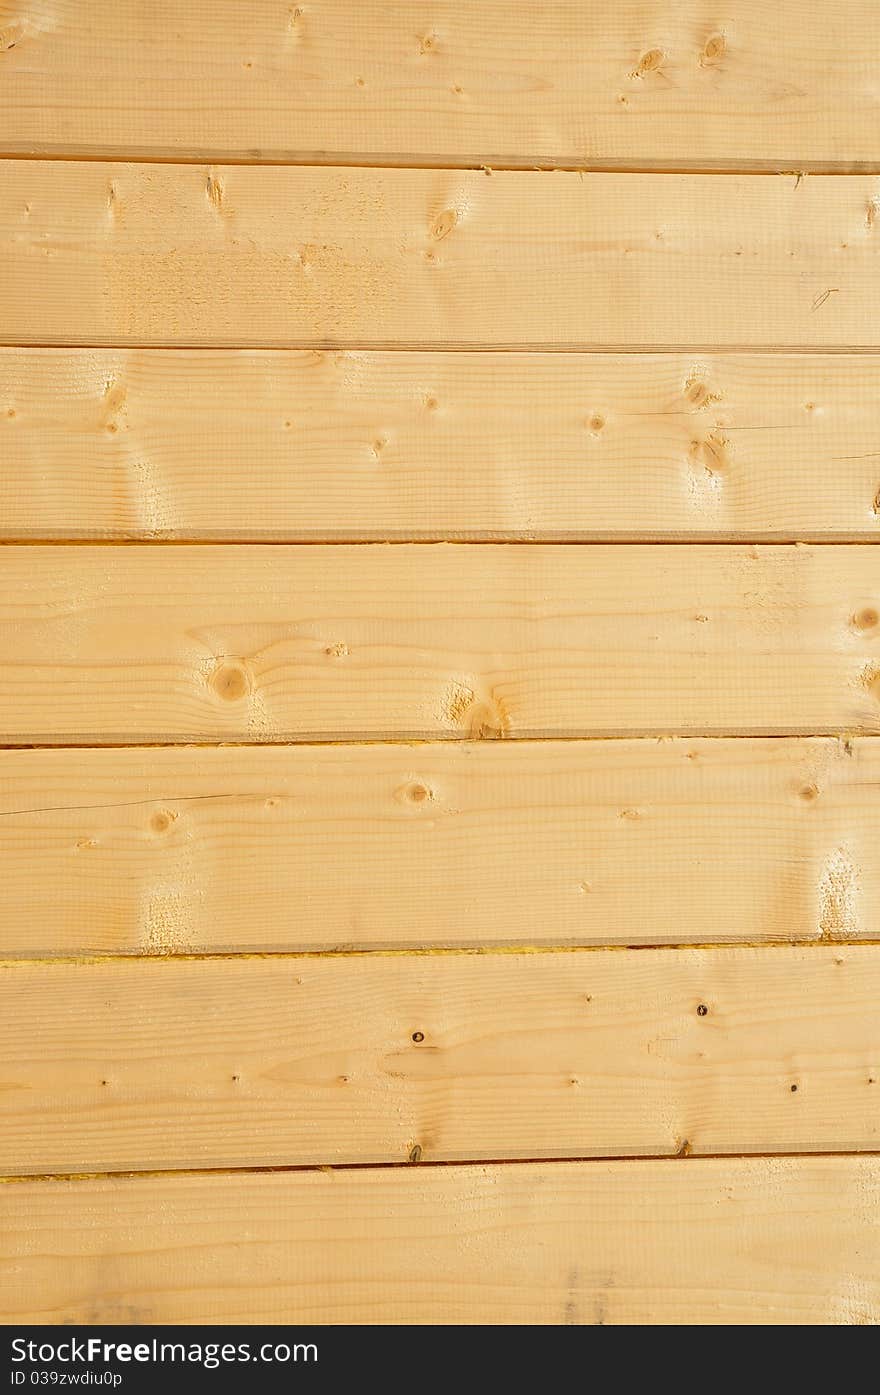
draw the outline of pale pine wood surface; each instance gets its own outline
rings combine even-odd
[[[583,354],[61,349],[0,349],[0,539],[124,537],[235,540],[466,539],[880,539],[880,359],[872,355]]]
[[[0,955],[146,954],[436,946],[634,944],[877,937],[880,916],[880,742],[870,738],[549,742],[196,749],[8,750],[0,753]]]
[[[607,163],[633,166],[771,168],[878,166],[876,69],[880,45],[872,0],[837,0],[833,8],[803,0],[733,0],[721,9],[705,0],[652,3],[648,0],[553,0],[537,13],[512,0],[435,0],[427,7],[412,0],[338,0],[294,5],[284,0],[192,0],[184,7],[172,0],[144,5],[135,0],[33,0],[0,4],[0,54],[3,64],[0,149],[3,153],[280,159],[423,163]]]
[[[880,1050],[876,1031],[880,959],[873,944],[762,948],[606,950],[527,954],[361,955],[37,964],[7,961],[0,969],[3,1022],[0,1170],[7,1174],[517,1158],[876,1149],[880,1135]]]
[[[241,1322],[245,1323],[876,1324],[880,1318],[880,1176],[876,1157],[595,1162],[222,1176],[192,1176],[13,1183],[0,1188],[6,1246],[0,1265],[0,1307],[7,1322],[148,1323]]]
[[[6,744],[206,740],[517,737],[617,734],[782,734],[880,731],[880,687],[877,553],[870,546],[565,546],[379,544],[358,546],[7,546],[0,549],[0,661],[7,667],[0,697],[0,731]]]
[[[880,725],[880,575],[873,546],[880,523],[880,458],[876,426],[880,209],[876,16],[868,0],[805,4],[554,0],[538,14],[506,0],[373,1],[0,1],[0,158],[0,225],[0,912],[0,1317],[13,1321],[879,1323],[876,748]]]
[[[4,276],[2,343],[25,344],[342,347],[761,348],[867,348],[880,346],[876,305],[880,279],[878,178],[555,173],[229,166],[209,167],[0,160],[0,256]]]

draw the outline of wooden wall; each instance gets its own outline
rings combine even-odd
[[[731,0],[556,0],[538,9],[509,0],[190,0],[30,0],[0,5],[0,1310],[5,1322],[880,1323],[880,233],[880,33],[873,0]]]

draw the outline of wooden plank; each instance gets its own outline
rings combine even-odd
[[[880,1167],[876,1158],[838,1157],[572,1163],[376,1170],[323,1173],[191,1176],[14,1183],[0,1189],[6,1239],[0,1266],[0,1310],[5,1323],[228,1323],[619,1324],[876,1324],[880,1319]]]
[[[871,546],[527,546],[434,544],[340,546],[82,546],[0,547],[0,731],[4,744],[118,743],[127,741],[542,737],[604,734],[815,734],[880,731],[878,555]]]
[[[880,282],[880,227],[877,179],[865,176],[796,178],[505,172],[273,167],[140,165],[0,160],[0,263],[4,267],[2,342],[28,344],[404,347],[694,348],[877,347],[880,343],[876,305]]]
[[[6,961],[0,970],[2,1004],[0,1169],[7,1174],[517,1158],[876,1150],[880,1139],[880,1041],[877,1029],[880,951],[876,945],[836,945],[481,954],[420,954],[75,962]]]
[[[31,0],[27,6],[0,6],[3,81],[0,123],[3,153],[473,164],[596,163],[773,168],[877,166],[877,91],[873,76],[880,60],[876,13],[870,0],[836,0],[833,13],[806,0],[731,0],[721,11],[697,0],[658,5],[647,0],[554,0],[537,18],[514,0],[433,0],[428,8],[414,0],[338,0],[320,5],[250,0],[245,10],[234,0],[160,0],[146,9],[134,0]]]
[[[0,752],[0,954],[25,956],[453,946],[809,940],[878,935],[880,913],[880,741],[810,739],[483,743],[292,748],[24,750]]]
[[[875,408],[880,392],[880,356],[800,355],[382,353],[301,351],[13,349],[0,349],[0,539],[125,537],[233,540],[531,539],[860,539],[880,537],[880,461]]]

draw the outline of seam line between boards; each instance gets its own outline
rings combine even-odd
[[[195,154],[140,152],[128,148],[101,154],[89,151],[8,150],[0,147],[0,160],[24,163],[72,163],[106,165],[163,165],[187,168],[206,166],[239,167],[270,171],[277,169],[399,170],[403,172],[432,172],[544,174],[549,173],[667,176],[671,177],[694,176],[792,178],[799,184],[805,177],[840,178],[870,177],[880,173],[879,160],[803,160],[795,157],[742,160],[723,158],[708,161],[693,159],[644,161],[639,159],[587,158],[574,155],[548,156],[516,156],[493,154],[458,159],[442,155],[344,151],[324,154],[316,151],[285,155],[275,152],[261,158],[215,150]]]
[[[391,747],[420,748],[424,746],[502,748],[512,750],[524,746],[624,742],[644,742],[658,745],[689,741],[794,742],[806,740],[839,741],[844,747],[855,742],[872,742],[880,739],[880,731],[802,728],[780,731],[757,729],[737,732],[694,728],[671,732],[638,729],[625,732],[560,734],[533,733],[479,741],[467,735],[437,733],[429,736],[408,734],[367,737],[358,734],[329,736],[295,735],[257,741],[216,738],[209,740],[192,737],[164,740],[129,738],[103,741],[99,739],[44,741],[28,739],[0,742],[0,753],[15,751],[91,751],[167,749],[171,750],[304,749],[311,747]]]
[[[337,947],[300,950],[211,950],[170,953],[84,951],[78,954],[0,955],[0,970],[41,966],[86,968],[107,964],[164,964],[218,962],[329,960],[353,960],[407,958],[522,957],[597,954],[630,954],[644,952],[681,953],[696,951],[703,953],[720,953],[747,950],[774,951],[811,950],[841,951],[849,948],[880,948],[880,939],[868,936],[831,938],[817,935],[808,938],[774,939],[731,939],[723,941],[684,941],[644,943],[592,943],[580,944],[492,943],[454,946],[362,947]]]
[[[514,548],[540,547],[567,548],[685,548],[726,547],[732,550],[760,546],[768,549],[813,547],[832,548],[874,547],[880,545],[880,518],[877,525],[866,524],[865,532],[872,528],[877,536],[847,535],[836,537],[778,535],[672,536],[601,536],[589,537],[530,534],[519,536],[457,536],[453,535],[320,537],[171,537],[146,534],[142,536],[20,537],[0,537],[0,548],[135,548],[154,549],[187,547],[244,548],[413,548],[417,547]]]
[[[271,352],[432,353],[581,355],[646,356],[650,355],[755,356],[876,356],[880,351],[880,342],[868,344],[666,344],[615,344],[574,342],[562,344],[526,341],[511,343],[455,341],[352,341],[348,340],[282,341],[264,340],[243,342],[219,340],[195,342],[180,340],[145,342],[138,340],[77,341],[57,339],[44,341],[0,340],[0,349],[45,350],[186,351]]]
[[[130,739],[125,741],[86,740],[70,742],[0,742],[0,753],[51,751],[140,751],[156,749],[179,750],[232,750],[285,749],[307,752],[310,747],[347,749],[374,748],[413,748],[434,747],[446,749],[513,749],[557,745],[587,745],[626,741],[635,744],[674,746],[692,741],[712,743],[737,742],[777,742],[795,745],[804,741],[840,744],[849,755],[848,747],[856,743],[874,743],[880,740],[880,732],[836,730],[818,731],[805,730],[792,732],[753,733],[650,732],[635,736],[618,733],[553,737],[530,736],[480,739],[466,735],[456,736],[351,738],[344,736],[313,739],[297,738],[255,741],[217,738],[213,740],[185,739],[178,741],[158,741]],[[53,807],[0,811],[0,817],[41,812],[73,812],[79,806]]]
[[[880,1152],[875,1149],[832,1148],[820,1151],[744,1152],[682,1152],[629,1154],[579,1155],[556,1157],[520,1157],[450,1160],[421,1160],[417,1163],[404,1160],[357,1163],[266,1165],[190,1168],[137,1169],[0,1175],[0,1187],[36,1183],[136,1180],[193,1177],[245,1177],[249,1176],[354,1173],[407,1170],[555,1166],[600,1166],[610,1163],[686,1164],[691,1166],[706,1162],[753,1162],[783,1160],[811,1162],[820,1159],[880,1159]]]

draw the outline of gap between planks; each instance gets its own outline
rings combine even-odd
[[[383,746],[421,748],[445,741],[445,737],[375,736],[353,738],[341,736],[296,741],[282,738],[261,740],[232,738],[168,740],[0,742],[0,751],[41,751],[64,750],[73,751],[175,749],[251,749],[295,747],[370,747]],[[658,744],[686,739],[701,740],[748,741],[756,739],[782,742],[792,739],[835,740],[845,746],[854,739],[866,740],[874,738],[854,730],[819,730],[805,726],[801,729],[758,733],[719,729],[709,731],[689,730],[685,737],[681,732],[653,730],[637,733],[619,731],[600,734],[517,737],[517,744],[620,742],[637,740]],[[477,737],[464,735],[448,739],[458,746],[490,744],[504,738],[487,736]]]
[[[567,1165],[598,1166],[617,1163],[660,1163],[697,1165],[701,1163],[770,1161],[776,1159],[800,1160],[831,1159],[869,1159],[880,1155],[880,1150],[866,1149],[823,1150],[820,1154],[800,1151],[700,1153],[689,1152],[648,1154],[621,1154],[596,1156],[475,1158],[458,1160],[436,1159],[403,1160],[382,1162],[287,1165],[134,1169],[66,1172],[60,1171],[30,1174],[0,1175],[0,1187],[32,1184],[55,1183],[64,1184],[97,1181],[132,1181],[192,1177],[232,1177],[351,1173],[419,1169],[475,1168],[498,1167],[508,1168]]]
[[[617,355],[734,355],[746,357],[777,356],[878,356],[880,343],[835,343],[796,344],[787,342],[715,343],[689,341],[678,343],[617,343],[569,341],[550,343],[545,341],[413,340],[402,338],[391,340],[364,340],[346,337],[309,340],[267,338],[264,342],[223,340],[218,342],[176,339],[140,341],[111,338],[77,339],[60,337],[49,339],[0,339],[0,350],[95,350],[167,352],[226,352],[230,353],[281,352],[299,353],[332,352],[399,354],[403,355],[416,353],[586,356]]]
[[[381,544],[390,547],[405,547],[414,543],[427,546],[453,543],[457,546],[474,547],[484,546],[515,547],[541,546],[566,548],[615,547],[659,547],[724,546],[832,547],[879,546],[880,538],[866,538],[856,533],[841,535],[832,539],[806,533],[798,537],[767,534],[751,536],[737,534],[732,545],[730,535],[716,536],[698,534],[688,537],[645,538],[642,534],[590,538],[549,536],[499,536],[488,531],[485,535],[463,536],[456,532],[448,535],[428,534],[393,537],[381,535],[349,537],[341,536],[305,538],[297,537],[295,541],[252,535],[218,540],[213,537],[82,537],[78,538],[34,537],[8,537],[0,539],[0,547],[95,547],[118,548],[144,546],[157,549],[180,547],[345,547],[367,547]]]
[[[546,956],[670,951],[721,952],[752,949],[764,951],[802,949],[826,950],[837,947],[880,947],[880,939],[857,935],[837,935],[784,939],[754,939],[744,938],[710,941],[675,941],[574,944],[561,942],[544,944],[490,943],[483,945],[434,945],[364,948],[337,948],[306,950],[179,951],[145,950],[74,954],[6,955],[0,957],[0,969],[24,969],[35,966],[85,968],[116,963],[175,964],[190,962],[305,961],[336,959],[353,960],[513,956],[541,955]]]
[[[199,167],[253,167],[267,170],[287,168],[357,170],[363,169],[481,173],[489,177],[496,173],[611,174],[758,176],[793,179],[796,187],[808,176],[837,177],[880,175],[880,160],[861,160],[832,163],[801,161],[798,169],[783,161],[687,160],[674,161],[582,159],[573,156],[545,161],[488,156],[484,161],[456,161],[450,158],[392,156],[375,158],[352,150],[330,158],[315,150],[296,157],[255,160],[228,152],[203,153],[191,156],[126,153],[117,154],[24,152],[0,148],[0,160],[27,163],[77,164]]]

